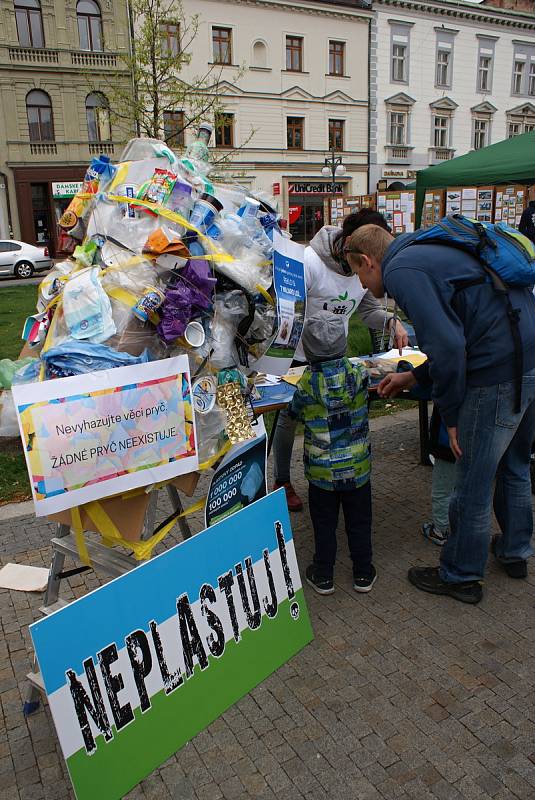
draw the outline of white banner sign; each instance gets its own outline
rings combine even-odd
[[[37,516],[45,515],[192,471],[197,468],[198,463],[188,361],[185,355],[174,358],[31,384],[13,386],[13,394]]]

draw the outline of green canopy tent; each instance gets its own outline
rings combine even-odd
[[[425,192],[427,189],[446,188],[456,186],[477,186],[493,184],[509,184],[513,183],[528,184],[535,183],[535,130],[500,142],[417,172],[416,181],[416,226],[420,224]]]

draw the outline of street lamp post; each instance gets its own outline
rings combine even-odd
[[[346,168],[342,162],[342,155],[337,156],[334,144],[333,145],[330,158],[326,158],[324,162],[324,166],[321,171],[323,176],[331,178],[331,190],[333,197],[336,195],[336,177],[342,177],[346,172]]]

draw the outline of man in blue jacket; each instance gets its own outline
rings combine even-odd
[[[409,579],[420,590],[453,597],[463,602],[476,603],[483,597],[481,584],[488,555],[491,507],[494,488],[494,510],[501,532],[492,542],[492,552],[511,578],[527,577],[527,559],[532,553],[533,520],[529,469],[531,446],[535,438],[535,299],[530,289],[510,289],[512,307],[519,310],[519,325],[523,350],[522,404],[519,413],[515,412],[515,350],[504,298],[497,293],[490,281],[475,282],[484,275],[480,262],[469,254],[442,244],[419,244],[410,246],[414,233],[395,239],[377,226],[367,225],[356,231],[346,245],[346,259],[365,287],[377,297],[390,294],[413,323],[420,348],[428,355],[433,398],[448,429],[450,445],[458,461],[455,490],[450,506],[450,535],[442,550],[439,568],[410,568]]]

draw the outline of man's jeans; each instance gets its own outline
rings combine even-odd
[[[297,420],[290,417],[287,407],[280,411],[273,442],[274,462],[274,476],[276,482],[282,484],[290,482],[291,478],[290,474],[293,448],[297,424]]]
[[[531,543],[533,523],[529,466],[532,443],[535,439],[535,369],[523,375],[521,413],[514,413],[515,385],[513,381],[489,387],[468,388],[460,412],[457,433],[462,456],[457,465],[456,486],[449,508],[450,534],[441,552],[440,574],[443,580],[453,582],[479,580],[483,578],[489,547],[492,496],[494,487],[494,511],[502,534],[497,547],[497,556],[504,561],[524,560],[534,552]]]

